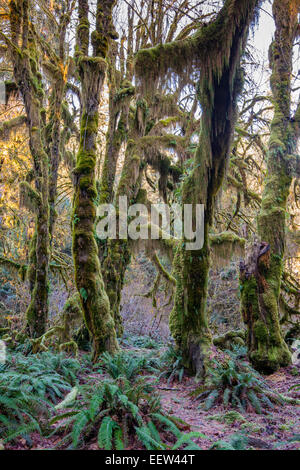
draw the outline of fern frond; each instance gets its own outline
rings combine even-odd
[[[103,418],[98,434],[98,444],[100,448],[104,448],[106,450],[110,450],[112,449],[113,441],[112,443],[113,435],[113,430],[117,428],[118,429],[119,429],[119,425],[109,416],[107,416]]]

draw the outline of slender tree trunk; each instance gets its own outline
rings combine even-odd
[[[29,5],[27,0],[11,0],[10,5],[10,18],[12,42],[9,46],[13,63],[15,81],[21,93],[25,105],[29,134],[29,145],[34,165],[36,192],[36,229],[31,248],[30,267],[31,300],[26,316],[31,336],[39,336],[45,332],[48,313],[48,276],[49,254],[49,215],[48,192],[48,156],[44,149],[43,132],[45,122],[41,112],[43,104],[43,89],[36,65],[37,55],[37,47],[34,41],[30,26],[28,9]],[[16,46],[21,42],[20,49]]]
[[[127,240],[118,239],[114,240],[109,240],[107,246],[107,255],[103,265],[104,276],[107,293],[109,297],[111,306],[111,310],[114,317],[119,335],[121,336],[123,332],[122,319],[120,313],[120,306],[121,294],[124,283],[126,269],[130,262],[131,258],[131,253]],[[136,203],[141,185],[141,157],[136,153],[136,149],[134,141],[130,140],[127,144],[124,163],[120,180],[116,196],[116,202],[117,220],[119,220],[119,203],[118,205],[119,196],[126,196],[129,205]]]
[[[50,119],[46,129],[46,138],[48,150],[48,153],[50,157],[49,180],[49,206],[50,210],[49,227],[50,244],[52,245],[54,229],[57,216],[55,205],[56,205],[57,193],[58,171],[60,160],[60,143],[61,135],[60,122],[61,118],[62,104],[64,95],[65,83],[63,76],[62,76],[52,85],[53,87],[52,96],[50,101],[51,111]]]
[[[276,25],[275,38],[270,48],[270,62],[272,73],[270,82],[274,101],[274,114],[272,122],[267,165],[267,172],[260,211],[257,222],[258,232],[261,242],[256,243],[250,250],[246,263],[241,264],[240,278],[242,293],[242,313],[248,332],[247,336],[250,360],[257,370],[267,373],[271,373],[280,367],[288,365],[292,359],[282,335],[279,320],[279,298],[285,246],[286,209],[292,177],[289,167],[293,153],[296,151],[297,137],[297,128],[291,117],[291,86],[293,46],[298,23],[299,0],[274,0],[273,7],[273,13]]]

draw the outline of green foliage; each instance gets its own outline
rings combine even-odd
[[[73,384],[77,383],[77,375],[81,368],[79,362],[62,354],[54,354],[50,352],[44,352],[40,354],[26,356],[20,352],[10,352],[7,357],[6,362],[0,366],[0,435],[4,443],[15,439],[19,436],[23,436],[30,443],[29,435],[33,431],[44,432],[48,431],[49,411],[57,401],[63,397],[65,393],[70,391]]]
[[[80,289],[80,294],[84,301],[86,301],[88,299],[88,295],[86,290],[83,288]]]
[[[35,431],[41,432],[41,417],[48,414],[47,403],[29,391],[27,387],[20,387],[11,382],[7,376],[0,371],[0,432],[1,440],[5,443],[15,439],[20,436],[27,437],[30,432]]]
[[[219,414],[213,415],[208,417],[208,419],[218,421],[230,425],[236,422],[240,422],[244,423],[246,420],[240,413],[234,410],[233,410],[223,414]]]
[[[161,344],[149,336],[140,336],[132,335],[128,336],[128,337],[124,335],[123,339],[122,337],[122,341],[127,347],[128,345],[133,346],[138,348],[153,349],[157,349],[161,347]]]
[[[48,351],[37,354],[25,356],[20,353],[9,354],[5,365],[6,371],[14,371],[20,374],[27,374],[31,376],[33,380],[36,378],[40,381],[49,376],[53,377],[53,382],[62,385],[62,390],[69,390],[77,381],[77,376],[80,369],[82,370],[80,363],[75,359],[68,357],[63,353],[53,353]],[[61,396],[61,392],[56,395]]]
[[[123,447],[122,434],[122,430],[120,426],[109,416],[105,416],[102,421],[100,427],[98,434],[98,443],[100,448],[104,448],[106,450],[111,450],[113,443],[113,436],[116,442],[115,448]]]
[[[188,450],[202,450],[199,446],[192,441],[193,438],[202,437],[206,438],[206,436],[198,432],[192,432],[185,434],[178,432],[174,433],[174,424],[163,415],[157,415],[156,417],[158,421],[164,418],[163,422],[165,423],[166,427],[165,429],[173,433],[177,440],[173,445],[168,444],[162,441],[160,434],[158,430],[153,421],[148,422],[147,424],[141,427],[136,429],[136,432],[139,440],[144,446],[148,450],[175,450],[179,449]],[[171,423],[173,426],[169,426]]]
[[[67,433],[58,446],[73,448],[84,448],[92,439],[96,440],[100,449],[123,449],[128,446],[129,438],[139,441],[147,449],[161,449],[182,448],[198,448],[191,439],[199,434],[191,433],[185,436],[179,429],[179,421],[162,413],[159,397],[156,392],[151,377],[143,374],[144,370],[152,370],[152,366],[148,364],[149,358],[145,356],[137,356],[130,352],[122,351],[113,356],[106,353],[102,355],[100,365],[111,377],[95,384],[93,377],[90,382],[79,387],[76,401],[66,406],[66,412],[55,416],[52,420],[52,424],[61,422],[54,432],[62,429]]]
[[[293,390],[296,391],[300,390],[300,383],[298,384],[296,384],[290,387],[289,390],[289,391]]]
[[[181,383],[184,373],[184,369],[183,360],[181,355],[173,346],[169,346],[166,352],[162,355],[161,362],[161,366],[163,370],[159,377],[168,378],[168,383],[173,382],[171,381],[177,380]]]
[[[249,412],[254,411],[260,415],[265,408],[274,408],[273,402],[283,403],[282,398],[274,393],[266,382],[246,361],[242,360],[236,349],[234,352],[230,351],[226,351],[229,357],[224,363],[217,362],[216,360],[212,361],[212,366],[209,371],[211,385],[209,389],[201,393],[197,398],[204,402],[204,407],[207,411],[214,406],[221,403],[226,407],[238,408],[240,412]]]
[[[104,380],[99,384],[92,386],[89,384],[80,386],[77,401],[71,406],[71,414],[66,418],[66,414],[56,416],[51,423],[62,421],[61,427],[67,430],[67,435],[60,444],[68,444],[71,448],[83,447],[92,438],[96,436],[99,447],[106,449],[121,447],[121,441],[125,447],[128,441],[128,434],[133,431],[135,426],[139,426],[143,423],[142,412],[158,411],[159,403],[155,397],[148,394],[153,390],[150,384],[143,380],[139,380],[135,383],[130,382],[124,378],[114,380]]]
[[[242,434],[235,434],[230,437],[229,441],[220,440],[213,444],[213,445],[210,450],[246,450],[248,446],[248,437]]]
[[[148,356],[144,355],[137,355],[136,352],[121,351],[113,356],[108,353],[102,354],[100,364],[104,369],[112,378],[116,379],[120,377],[124,377],[128,380],[133,380],[140,374],[145,370],[153,372],[158,372],[151,364],[151,360]]]
[[[16,439],[19,435],[29,439],[29,433],[35,430],[41,432],[42,426],[48,415],[50,403],[45,399],[46,395],[61,395],[67,384],[62,380],[58,382],[57,377],[51,377],[49,373],[39,372],[38,363],[36,366],[32,360],[26,369],[26,359],[20,353],[8,358],[8,361],[0,366],[0,436],[4,443]]]

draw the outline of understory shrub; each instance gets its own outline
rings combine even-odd
[[[79,386],[76,399],[67,405],[63,413],[55,414],[50,423],[55,426],[54,434],[64,434],[57,447],[64,448],[84,448],[92,442],[97,442],[99,448],[108,450],[113,449],[121,450],[134,443],[150,450],[159,450],[176,448],[195,449],[199,448],[191,439],[202,435],[198,433],[183,434],[180,429],[181,423],[176,418],[168,416],[162,411],[159,396],[155,390],[155,383],[152,376],[144,375],[145,370],[152,371],[153,367],[147,363],[147,357],[136,357],[129,353],[124,351],[112,356],[106,353],[101,356],[100,366],[110,377],[104,377],[97,381],[92,377],[93,387],[90,383]]]
[[[181,355],[171,344],[161,357],[160,366],[162,370],[160,377],[168,378],[168,383],[178,380],[181,383],[184,373],[183,359]]]
[[[219,362],[214,359],[212,362],[212,366],[209,370],[210,380],[210,384],[209,388],[198,395],[197,399],[204,402],[204,407],[207,411],[216,405],[222,404],[226,407],[238,408],[240,412],[250,412],[254,411],[259,414],[265,409],[270,409],[274,408],[274,404],[283,404],[286,398],[281,395],[274,393],[263,377],[251,367],[249,363],[243,358],[243,348],[235,348],[234,351],[226,351],[227,357],[223,362]]]

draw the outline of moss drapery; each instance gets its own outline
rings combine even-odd
[[[156,48],[141,50],[136,57],[136,69],[143,83],[149,82],[149,77],[153,75],[162,75],[172,69],[179,74],[184,73],[193,61],[200,66],[199,100],[202,112],[199,147],[195,156],[195,169],[183,184],[182,199],[183,204],[194,204],[201,203],[205,204],[204,245],[200,250],[185,250],[186,239],[179,245],[174,261],[174,275],[177,283],[174,306],[170,318],[170,328],[177,345],[182,353],[186,367],[199,375],[206,372],[207,361],[212,340],[209,330],[206,312],[207,283],[210,258],[209,231],[212,221],[216,196],[223,180],[236,116],[236,99],[241,87],[242,80],[240,68],[240,60],[250,24],[254,17],[258,1],[246,1],[226,0],[216,19],[185,40],[157,46]]]

